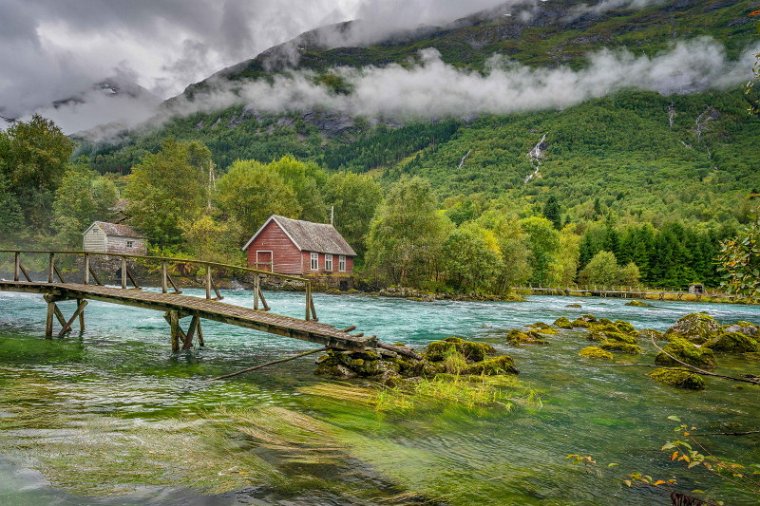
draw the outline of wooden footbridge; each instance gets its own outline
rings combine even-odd
[[[284,275],[251,268],[198,260],[110,253],[96,253],[76,251],[38,251],[0,250],[0,264],[6,255],[13,279],[0,279],[0,290],[42,294],[47,302],[46,337],[53,338],[55,320],[60,324],[59,337],[69,334],[77,321],[80,331],[84,332],[87,301],[94,300],[164,312],[170,329],[172,352],[190,349],[195,345],[204,346],[202,320],[211,320],[277,335],[321,344],[324,348],[355,351],[380,348],[387,352],[415,355],[411,350],[378,342],[376,337],[353,332],[355,327],[339,329],[318,321],[312,293],[312,281],[306,278]],[[301,319],[272,313],[262,290],[262,284],[276,280],[304,290],[305,319]],[[250,284],[252,289],[252,307],[244,307],[225,303],[215,279],[233,276],[236,282]],[[205,289],[205,297],[197,297],[183,294],[176,281],[180,275]],[[67,320],[56,303],[68,300],[76,301],[76,310]],[[143,289],[138,281],[138,270],[145,278],[152,278],[161,291]],[[100,281],[107,275],[117,280],[117,284],[108,286]],[[28,269],[25,265],[26,260],[35,262],[38,269]],[[186,331],[180,323],[183,318],[191,318]],[[34,272],[43,279],[34,280]]]

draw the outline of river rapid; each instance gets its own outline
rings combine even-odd
[[[40,296],[0,292],[0,505],[143,504],[221,505],[264,504],[670,504],[664,487],[626,486],[622,481],[635,472],[676,481],[678,491],[700,490],[729,504],[757,504],[760,500],[742,479],[718,477],[700,467],[688,470],[659,449],[674,436],[672,414],[706,432],[759,429],[760,388],[707,377],[705,391],[689,392],[654,383],[650,378],[655,352],[646,341],[643,356],[617,356],[614,363],[580,358],[577,352],[590,343],[574,331],[548,337],[549,345],[512,347],[504,339],[505,330],[564,316],[573,319],[585,313],[632,322],[637,328],[667,329],[681,315],[704,310],[724,323],[742,320],[760,323],[760,308],[751,306],[654,302],[651,308],[628,307],[622,299],[533,297],[522,303],[458,302],[422,302],[355,295],[314,295],[321,321],[339,326],[356,325],[359,332],[416,346],[451,335],[488,342],[514,358],[521,375],[508,380],[492,403],[453,404],[408,400],[361,381],[339,382],[315,376],[312,356],[225,381],[210,382],[211,377],[309,349],[315,345],[204,321],[205,348],[171,356],[168,326],[160,313],[91,301],[86,310],[87,330],[82,337],[43,340],[45,304]],[[760,437],[703,436],[703,447],[725,458],[748,464],[760,463]],[[266,294],[274,312],[303,317],[303,294],[274,292]],[[760,374],[760,362],[719,356],[719,371],[733,375]],[[226,302],[249,305],[250,291],[226,291]],[[72,303],[61,303],[64,314],[72,314]],[[572,454],[591,458],[578,463]]]

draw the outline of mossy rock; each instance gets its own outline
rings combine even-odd
[[[589,327],[589,323],[584,320],[578,319],[571,321],[572,328],[587,328]]]
[[[596,346],[588,346],[579,351],[579,355],[583,357],[588,358],[607,360],[613,360],[614,357],[612,353],[601,348]]]
[[[705,387],[704,379],[699,375],[692,372],[684,368],[657,368],[648,375],[653,379],[661,383],[679,388],[693,390],[703,390]]]
[[[749,337],[756,339],[760,338],[760,326],[754,324],[750,322],[744,321],[740,321],[729,325],[726,325],[723,329],[724,332],[729,333],[737,332]]]
[[[568,308],[582,308],[582,305],[577,303],[572,303],[565,306]]]
[[[423,354],[426,359],[433,362],[443,361],[455,353],[459,353],[468,361],[481,361],[490,356],[496,355],[496,350],[490,344],[467,341],[457,337],[450,337],[443,340],[429,343]]]
[[[653,307],[652,305],[646,302],[637,300],[633,300],[625,304],[626,306],[637,307]]]
[[[639,337],[643,339],[650,339],[654,338],[656,340],[662,340],[665,338],[663,332],[653,329],[643,329],[645,330],[638,331]]]
[[[633,344],[624,342],[609,340],[605,340],[601,342],[599,347],[604,350],[623,353],[626,354],[631,354],[633,355],[642,353],[644,351],[637,344]]]
[[[760,352],[747,352],[749,353],[744,353],[742,354],[742,358],[753,361],[760,361]]]
[[[717,337],[710,339],[704,346],[718,352],[733,353],[756,352],[760,351],[760,345],[757,340],[742,333],[736,332],[726,332]]]
[[[587,339],[591,341],[611,341],[630,344],[637,344],[637,340],[636,337],[617,331],[603,331],[599,332],[595,331],[591,331],[588,336]]]
[[[634,326],[629,322],[621,320],[616,320],[614,323],[617,328],[622,332],[629,334],[638,334],[638,333]]]
[[[681,365],[665,353],[666,352],[687,364],[704,369],[713,369],[717,366],[714,354],[712,350],[708,348],[698,346],[685,339],[677,337],[670,337],[668,343],[663,348],[663,352],[658,353],[655,359],[655,364],[667,366]]]
[[[553,335],[557,334],[557,330],[547,324],[543,322],[537,322],[527,327],[532,331],[542,334]]]
[[[720,323],[711,316],[704,312],[689,314],[677,320],[675,324],[667,330],[666,335],[670,336],[674,335],[682,337],[696,344],[701,344],[712,338],[720,334],[722,330]]]
[[[522,344],[546,344],[546,342],[538,332],[530,330],[526,332],[516,329],[512,329],[507,334],[506,338],[509,343],[515,346],[518,346]]]
[[[554,326],[555,326],[562,329],[570,329],[574,328],[572,323],[568,318],[564,317],[561,317],[556,320],[555,319]]]
[[[471,364],[462,371],[462,374],[473,375],[481,375],[490,376],[506,374],[520,374],[514,364],[514,360],[509,355],[502,355]]]

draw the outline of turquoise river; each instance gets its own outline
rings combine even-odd
[[[313,356],[223,381],[209,381],[214,376],[309,349],[314,345],[205,321],[206,347],[172,357],[162,313],[94,302],[87,307],[87,332],[62,339],[43,340],[45,304],[40,296],[0,293],[0,505],[53,505],[432,504],[670,504],[671,489],[730,504],[759,504],[757,477],[760,472],[760,438],[757,434],[739,437],[706,434],[760,429],[760,387],[708,377],[705,391],[689,392],[655,383],[646,375],[653,369],[654,347],[645,341],[642,356],[616,356],[614,363],[582,358],[577,352],[589,344],[581,333],[565,332],[549,337],[547,346],[511,347],[503,338],[507,329],[584,314],[629,321],[639,328],[667,329],[681,315],[704,310],[722,322],[745,320],[760,324],[760,308],[751,306],[654,302],[651,308],[627,307],[624,300],[534,297],[522,303],[440,302],[429,303],[355,295],[315,295],[321,321],[340,326],[356,325],[365,334],[422,347],[429,341],[453,335],[488,342],[514,358],[521,375],[484,384],[473,394],[467,385],[429,385],[414,395],[356,380],[338,381],[315,376]],[[703,451],[744,465],[742,476],[718,475],[699,466],[689,469],[660,448],[676,436],[672,414],[697,427]],[[274,312],[302,316],[303,294],[276,292],[267,294]],[[760,373],[760,361],[719,356],[719,372],[735,376]],[[636,472],[676,484],[669,486],[626,485],[623,481]],[[250,304],[251,292],[227,291],[227,303]],[[61,303],[65,313],[71,314],[71,303]]]

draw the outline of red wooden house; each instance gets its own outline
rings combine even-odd
[[[320,275],[342,277],[349,276],[352,272],[355,252],[342,236],[332,225],[292,219],[273,214],[251,238],[242,249],[247,252],[248,265],[264,270],[269,270],[279,273],[297,275]]]

